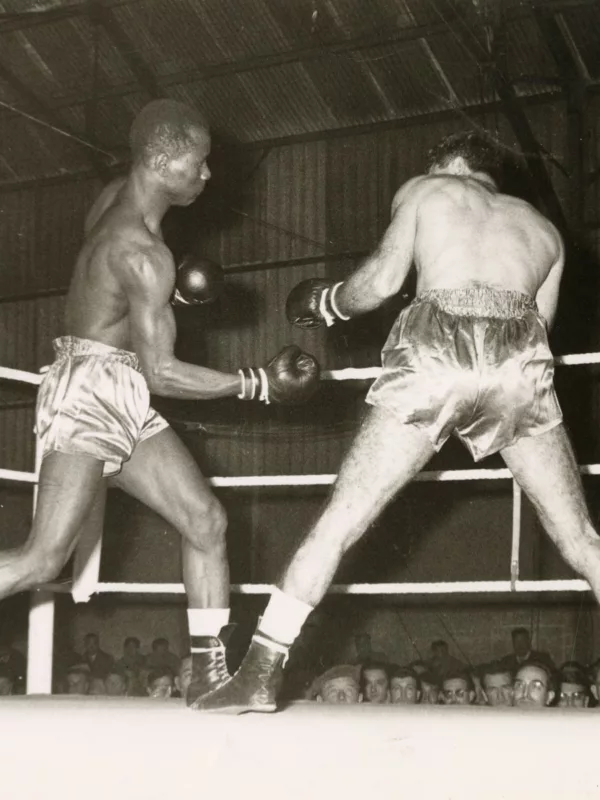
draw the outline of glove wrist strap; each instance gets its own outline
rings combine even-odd
[[[343,314],[340,310],[337,304],[336,299],[336,294],[343,282],[339,282],[334,285],[330,292],[329,299],[330,305],[333,312],[338,318],[344,321],[348,321],[350,318],[350,316]]]
[[[240,399],[245,400],[253,400],[260,385],[260,380],[253,368],[246,368],[238,370],[243,379],[243,387],[241,392],[236,396]]]
[[[258,371],[260,379],[260,393],[258,399],[266,404],[270,404],[269,393],[269,387],[267,374],[263,368],[259,368]]]

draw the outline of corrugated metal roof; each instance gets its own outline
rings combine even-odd
[[[493,7],[464,0],[442,5],[420,0],[256,0],[126,0],[106,3],[123,36],[118,45],[104,27],[89,20],[80,5],[71,17],[24,20],[20,29],[0,23],[0,60],[13,71],[17,79],[85,139],[85,102],[94,119],[94,134],[101,147],[123,152],[131,119],[150,96],[130,58],[141,60],[159,85],[159,92],[204,107],[218,132],[233,142],[248,143],[392,121],[492,100],[491,63],[484,44],[477,60],[466,53],[460,39],[476,33],[485,42],[486,26],[496,22]],[[3,143],[0,182],[11,182],[89,168],[89,160],[78,146],[71,147],[42,131],[34,121],[7,124],[6,113],[0,110],[0,131]],[[532,13],[534,1],[506,0],[501,6],[508,19],[506,63],[519,95],[527,96],[557,88],[555,60]],[[590,4],[564,10],[563,15],[593,77],[600,77],[600,9]],[[28,101],[4,83],[0,83],[0,99],[31,114]],[[94,69],[94,48],[97,43],[98,61]],[[38,107],[33,116],[44,116]]]

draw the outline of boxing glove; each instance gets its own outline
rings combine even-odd
[[[191,254],[185,257],[177,268],[175,290],[172,299],[174,305],[200,305],[213,302],[222,292],[224,285],[224,274],[221,266],[209,260]]]
[[[311,355],[304,352],[296,345],[287,345],[263,368],[247,368],[239,370],[242,380],[242,392],[237,396],[241,399],[250,400],[258,399],[268,404],[272,401],[279,404],[294,405],[302,404],[311,398],[319,387],[320,369],[318,361]]]
[[[348,316],[342,314],[336,304],[335,295],[342,282],[336,283],[328,279],[318,278],[312,278],[300,282],[290,293],[286,302],[286,315],[289,322],[297,327],[309,329],[320,327],[324,321],[327,326],[332,326],[337,319],[348,320]]]

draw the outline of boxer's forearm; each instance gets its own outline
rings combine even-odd
[[[173,359],[155,364],[144,370],[147,381],[151,392],[156,395],[181,399],[198,400],[209,400],[235,396],[242,392],[242,379],[240,375],[221,372]]]
[[[350,317],[357,316],[374,310],[378,308],[399,291],[405,279],[407,270],[402,270],[402,264],[397,262],[391,264],[379,250],[363,262],[356,272],[340,285],[335,296],[336,303],[341,313]]]

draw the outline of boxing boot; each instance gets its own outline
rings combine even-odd
[[[223,685],[230,677],[226,662],[226,645],[224,639],[225,628],[218,638],[210,636],[194,637],[193,644],[194,648],[202,652],[192,652],[192,678],[185,697],[188,706],[204,695]]]
[[[187,704],[195,710],[214,711],[240,714],[248,711],[263,712],[274,712],[277,708],[276,700],[283,680],[283,667],[288,648],[273,642],[277,650],[262,643],[268,640],[262,635],[253,637],[248,651],[240,667],[234,676],[212,691]]]

